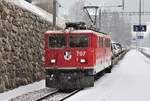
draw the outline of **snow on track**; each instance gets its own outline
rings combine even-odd
[[[41,81],[33,83],[34,84],[30,84],[26,86],[22,86],[13,90],[7,92],[1,93],[0,94],[0,101],[7,101],[11,99],[12,98],[14,98],[21,95],[25,94],[29,92],[31,92],[45,88],[45,80],[41,80]]]
[[[144,55],[139,52],[135,50],[131,50],[131,51],[127,53],[122,61],[120,61],[120,63],[114,67],[111,74],[108,74],[103,77],[96,82],[94,87],[88,88],[80,92],[65,101],[150,101],[150,60],[144,56]]]

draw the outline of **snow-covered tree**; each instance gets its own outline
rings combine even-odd
[[[118,14],[120,13],[114,12],[114,14],[109,14],[110,12],[110,10],[106,11],[107,10],[102,10],[102,12],[98,14],[96,26],[99,31],[110,34],[113,40],[117,42],[119,42],[125,45],[130,45],[131,43],[131,37],[132,39],[131,30],[131,25],[129,20],[122,15]],[[79,21],[85,21],[87,25],[90,25],[91,23],[89,19],[83,10],[83,8],[85,4],[83,0],[77,0],[76,3],[73,4],[71,9],[70,10],[69,16],[71,17],[72,21],[76,22]]]
[[[131,37],[132,39],[131,30],[131,25],[129,21],[127,20],[129,19],[125,19],[125,17],[121,15],[120,17],[119,13],[115,12],[115,14],[113,14],[110,22],[111,27],[110,25],[112,39],[116,41],[126,45],[130,45],[131,43]]]
[[[113,40],[117,42],[119,42],[125,45],[130,45],[131,43],[131,37],[132,39],[131,30],[131,25],[129,20],[122,15],[118,14],[120,13],[114,12],[110,14],[110,10],[109,12],[105,10],[103,10],[101,14],[101,21],[100,21],[97,23],[101,22],[101,26],[100,30],[101,29],[100,31],[110,34]]]

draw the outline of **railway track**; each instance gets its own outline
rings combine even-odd
[[[42,101],[44,99],[49,98],[47,97],[52,96],[57,93],[58,93],[58,90],[57,89],[53,91],[45,95],[44,95],[36,100],[34,101]]]
[[[82,89],[77,90],[67,91],[63,92],[58,90],[58,89],[45,88],[37,91],[31,92],[30,92],[26,94],[24,94],[15,98],[8,100],[11,101],[62,101],[75,94],[81,90]]]
[[[34,101],[62,101],[70,97],[80,91],[81,89],[77,90],[76,90],[68,92],[61,92],[58,90],[56,90],[48,94],[47,94],[36,100]]]

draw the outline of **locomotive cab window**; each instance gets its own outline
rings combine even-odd
[[[65,48],[66,46],[66,35],[60,34],[59,35],[53,34],[54,35],[49,35],[48,42],[49,49],[50,48]]]
[[[89,43],[89,37],[86,35],[70,35],[69,38],[69,44],[70,48],[87,48]]]

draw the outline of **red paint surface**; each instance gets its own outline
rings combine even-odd
[[[96,33],[94,32],[84,32],[71,33],[72,34],[87,34],[90,40],[89,45],[89,47],[84,49],[76,48],[72,48],[66,47],[65,49],[49,49],[48,46],[48,36],[51,34],[65,34],[63,33],[56,33],[52,32],[54,33],[45,33],[45,62],[44,64],[46,69],[55,68],[60,68],[58,69],[64,68],[69,69],[74,68],[91,69],[96,65],[97,60],[101,59],[101,62],[105,61],[107,59],[111,59],[111,50],[110,46],[109,48],[104,47],[102,48],[98,48],[97,41],[98,37]],[[67,51],[71,52],[72,58],[69,60],[65,60],[64,57],[64,52],[65,52]],[[51,59],[56,59],[56,63],[54,64],[50,63]],[[86,63],[80,63],[80,59],[85,59],[86,61]],[[67,33],[69,32],[65,33],[67,37],[67,45],[68,47],[68,37],[70,33]],[[110,36],[106,35],[101,35],[105,38],[111,39],[110,38]]]

